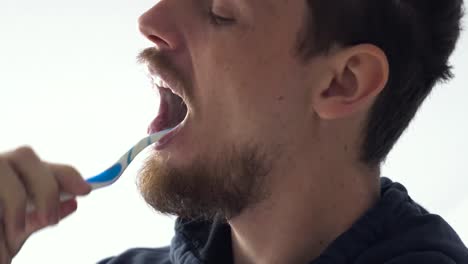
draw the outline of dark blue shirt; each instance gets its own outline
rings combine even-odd
[[[401,184],[393,182],[387,178],[381,178],[381,198],[377,204],[356,221],[352,227],[340,236],[315,260],[310,260],[309,264],[402,264],[468,264],[468,250],[454,230],[439,216],[428,212],[409,197],[407,191]],[[232,264],[230,226],[223,221],[216,220],[212,222],[178,219],[175,227],[176,233],[169,247],[161,248],[145,248],[131,249],[118,256],[103,260],[97,264]]]

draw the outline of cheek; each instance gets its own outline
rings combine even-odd
[[[291,65],[284,62],[275,64],[252,57],[250,61],[234,61],[229,66],[223,67],[218,67],[213,69],[217,78],[216,85],[214,93],[217,97],[222,103],[220,111],[229,117],[230,127],[234,129],[241,127],[245,134],[272,134],[270,130],[279,130],[286,129],[291,120],[299,115],[303,111],[305,104],[300,100],[304,98],[301,94],[301,85],[292,66],[288,68],[282,66]]]
[[[248,130],[273,129],[286,127],[288,123],[288,118],[297,114],[299,106],[297,101],[300,87],[299,66],[291,54],[289,45],[284,42],[269,42],[267,37],[260,34],[249,36],[245,34],[240,34],[235,38],[225,38],[209,41],[210,45],[199,46],[197,57],[193,59],[199,94],[199,98],[212,121],[220,121],[209,126],[222,126],[233,131],[239,131],[239,126],[247,133],[256,133]]]

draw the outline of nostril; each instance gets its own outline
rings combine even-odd
[[[163,39],[157,36],[153,35],[149,35],[148,38],[151,42],[155,43],[157,48],[161,50],[164,49],[169,49],[171,48],[170,44]]]
[[[174,19],[170,15],[170,11],[168,5],[158,4],[151,9],[144,13],[138,20],[138,24],[140,32],[150,41],[155,44],[156,48],[162,50],[175,50],[179,44],[179,42],[181,39],[177,30],[177,26]],[[160,1],[159,3],[167,3],[173,1]]]

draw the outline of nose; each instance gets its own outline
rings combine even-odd
[[[174,10],[170,5],[170,2],[174,2],[176,1],[161,0],[149,10],[139,17],[138,23],[140,32],[148,39],[155,44],[157,49],[162,50],[176,50],[180,43],[180,37],[178,37],[177,28],[173,14]]]

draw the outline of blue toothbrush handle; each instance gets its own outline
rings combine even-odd
[[[91,186],[93,191],[94,190],[110,184],[108,183],[117,177],[118,177],[121,172],[122,168],[121,164],[118,164],[118,163],[99,174],[86,180]],[[75,198],[75,196],[67,193],[61,193],[60,196],[60,202],[64,202]],[[35,208],[32,204],[28,203],[26,208],[26,212],[29,213],[34,212]]]
[[[171,128],[163,131],[158,132],[142,139],[120,158],[119,161],[101,173],[86,180],[91,186],[93,191],[94,190],[110,185],[116,181],[120,177],[123,172],[138,154],[144,149],[148,146],[156,142],[165,135],[171,131]],[[60,201],[62,202],[76,198],[75,196],[65,193],[60,193]],[[26,209],[27,213],[33,212],[35,209],[34,205],[28,202]]]
[[[103,182],[107,182],[112,180],[119,175],[122,169],[122,165],[120,164],[116,164],[114,165],[103,172],[93,177],[86,180],[90,184]]]

